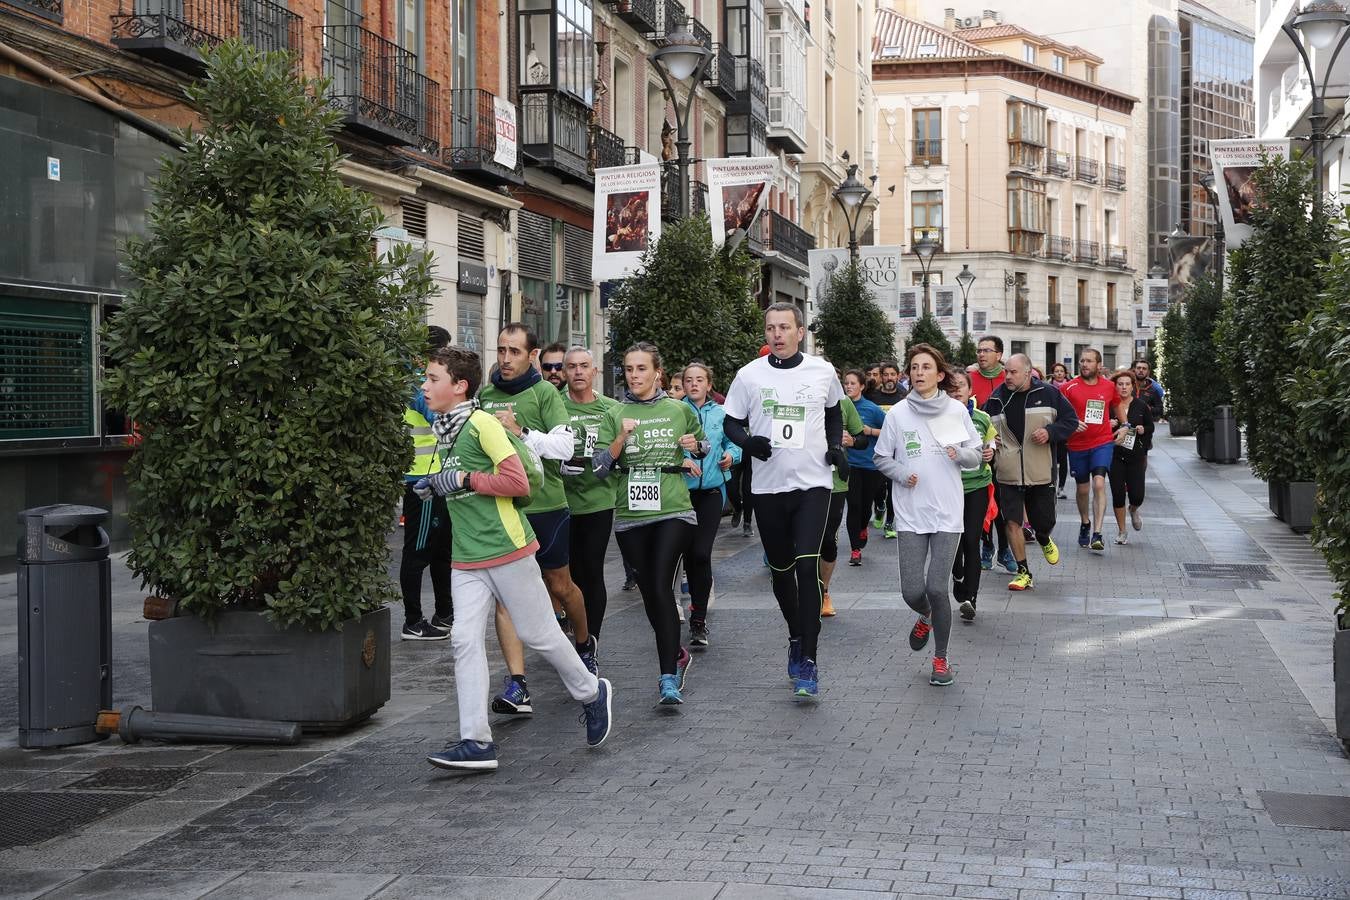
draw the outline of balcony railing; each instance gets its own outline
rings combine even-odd
[[[323,76],[329,80],[328,104],[343,113],[347,127],[385,143],[409,145],[431,152],[439,150],[439,83],[417,72],[417,55],[359,25],[317,26],[323,45]]]
[[[597,125],[591,125],[590,130],[590,137],[588,163],[591,174],[597,169],[625,165],[625,146],[621,137]]]
[[[63,22],[63,0],[7,0],[13,5],[17,6],[34,15],[59,23]]]
[[[1122,246],[1110,245],[1108,244],[1106,248],[1106,264],[1111,267],[1120,269],[1124,269],[1128,267],[1127,254],[1127,249]]]
[[[1047,236],[1045,246],[1045,255],[1047,259],[1068,260],[1073,257],[1073,242],[1068,237],[1054,236]]]
[[[679,219],[679,168],[675,162],[665,162],[661,172],[662,185],[661,215],[664,221],[673,221]],[[689,209],[690,215],[708,214],[708,184],[690,179],[690,198]]]
[[[594,183],[589,169],[588,150],[589,118],[587,109],[579,102],[566,95],[550,90],[545,91],[521,92],[521,146],[529,161],[554,170],[560,174],[586,184]]]
[[[1090,263],[1097,263],[1099,259],[1100,249],[1098,242],[1083,240],[1076,241],[1075,252],[1075,260],[1079,262]]]
[[[1030,306],[1028,292],[1025,288],[1015,288],[1014,293],[1014,321],[1018,324],[1029,324],[1030,312]]]
[[[680,0],[655,0],[655,24],[648,34],[648,38],[659,45],[664,44],[669,37],[681,31],[686,22],[688,15],[686,8]]]
[[[1048,324],[1052,326],[1059,326],[1062,324],[1061,315],[1061,308],[1059,300],[1055,298],[1048,299]]]
[[[641,34],[649,34],[658,30],[660,20],[657,15],[656,0],[607,0],[613,7],[619,18],[630,25]]]
[[[483,89],[466,88],[450,90],[450,143],[442,152],[443,161],[462,174],[476,175],[494,184],[523,184],[523,158],[517,149],[514,164],[509,167],[498,159],[498,131],[496,113],[496,97]],[[518,134],[518,121],[513,118],[510,128]]]
[[[204,70],[200,49],[212,47],[229,38],[239,38],[263,51],[289,51],[300,54],[302,41],[302,18],[270,0],[133,0],[131,13],[121,12],[112,16],[112,41],[119,48],[137,53],[176,68],[196,72]],[[59,13],[61,0],[39,0],[39,8],[53,2]]]
[[[1071,169],[1071,155],[1065,151],[1047,150],[1045,156],[1045,174],[1063,177],[1069,177]]]
[[[767,102],[768,92],[763,65],[760,60],[743,57],[736,57],[736,97],[727,113],[747,113],[753,118],[767,123]]]
[[[939,227],[931,226],[916,226],[911,229],[911,241],[910,245],[911,249],[919,241],[926,238],[937,242],[937,249],[934,251],[938,253],[944,252],[943,247],[944,242],[943,229]]]
[[[1115,331],[1119,329],[1119,316],[1117,310],[1112,309],[1107,311],[1106,316],[1106,329]]]
[[[912,144],[912,164],[941,164],[942,158],[942,141],[938,139],[913,139]]]
[[[713,43],[712,48],[712,56],[702,78],[713,93],[725,101],[733,100],[737,97],[735,84],[736,60],[725,43]]]
[[[1085,302],[1080,301],[1077,306],[1077,326],[1080,328],[1086,328],[1091,327],[1091,313],[1090,306]]]
[[[1099,175],[1099,165],[1097,159],[1078,155],[1075,159],[1075,167],[1074,176],[1075,180],[1093,184],[1097,183]]]
[[[1126,170],[1124,166],[1113,164],[1107,164],[1105,168],[1106,172],[1105,184],[1108,189],[1120,191],[1125,189],[1126,181]]]
[[[772,210],[766,210],[760,217],[763,224],[764,250],[776,252],[798,262],[804,266],[808,264],[808,252],[815,248],[815,240],[813,236],[786,217]]]

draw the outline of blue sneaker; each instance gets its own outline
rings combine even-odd
[[[794,683],[794,696],[801,699],[815,699],[818,694],[818,677],[817,666],[813,660],[806,658],[801,661],[796,679]]]
[[[794,638],[789,641],[787,670],[789,679],[794,681],[797,679],[802,660],[801,649],[801,642],[800,638]]]
[[[462,740],[438,752],[432,754],[427,757],[428,762],[439,768],[455,770],[495,770],[498,766],[496,743]]]
[[[677,680],[678,689],[682,692],[684,690],[687,673],[692,661],[692,657],[688,649],[681,645],[677,656],[675,676]]]
[[[600,678],[597,699],[583,705],[582,721],[586,724],[587,744],[591,747],[598,747],[605,741],[611,729],[612,689],[610,681],[605,678]]]
[[[598,639],[593,635],[588,638],[588,648],[584,651],[578,651],[579,657],[587,669],[592,674],[598,676],[598,661],[596,656],[598,648]]]
[[[1006,548],[1003,552],[999,554],[999,563],[1011,574],[1016,574],[1018,570],[1017,564],[1014,558],[1010,548]]]
[[[684,702],[678,684],[677,675],[664,674],[660,676],[659,688],[660,694],[659,705],[678,705]]]
[[[982,544],[981,551],[981,568],[984,570],[992,570],[993,566],[993,548],[992,544]]]
[[[1090,531],[1091,527],[1090,523],[1081,523],[1078,538],[1078,544],[1081,548],[1085,548],[1089,547],[1090,541]]]
[[[501,714],[532,714],[532,706],[527,687],[523,682],[515,680],[509,673],[505,678],[502,692],[492,699],[491,708],[493,712]]]

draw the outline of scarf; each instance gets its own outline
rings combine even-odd
[[[623,402],[637,404],[653,404],[657,401],[668,396],[666,392],[658,386],[655,393],[652,397],[645,399],[640,399],[633,395],[629,389],[625,386],[623,394]]]
[[[469,399],[459,404],[448,412],[436,414],[432,423],[432,429],[438,439],[439,444],[447,449],[453,446],[460,432],[472,413],[480,407],[477,399]]]
[[[1004,367],[1002,363],[998,363],[993,369],[987,370],[977,366],[977,369],[980,375],[987,379],[994,379],[1004,372]]]
[[[947,405],[949,398],[947,394],[939,389],[932,398],[926,399],[920,397],[918,391],[911,391],[906,397],[904,402],[909,403],[916,414],[927,417],[934,417],[940,414]]]
[[[499,370],[492,372],[491,381],[496,388],[509,395],[515,395],[529,388],[542,379],[540,372],[531,366],[523,374],[512,379],[504,379],[501,375]]]

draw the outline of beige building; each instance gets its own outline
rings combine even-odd
[[[901,244],[906,281],[921,283],[920,266],[909,248],[925,234],[941,243],[929,269],[932,300],[954,301],[954,322],[960,331],[962,297],[955,278],[965,265],[977,276],[968,294],[969,326],[1003,336],[1009,352],[1025,352],[1039,365],[1075,360],[1078,346],[1099,347],[1108,366],[1126,363],[1133,353],[1131,319],[1137,275],[1128,249],[1131,195],[1126,166],[1133,150],[1132,117],[1136,99],[1098,84],[1096,74],[1103,60],[1080,48],[1043,38],[1009,24],[951,31],[883,9],[878,12],[872,76],[876,94],[879,180],[886,196],[879,208],[878,243]]]

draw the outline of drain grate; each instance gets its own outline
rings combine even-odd
[[[1350,831],[1350,797],[1331,795],[1314,795],[1264,791],[1258,791],[1267,813],[1275,824],[1287,826],[1344,831]]]
[[[196,774],[198,770],[188,767],[150,767],[144,768],[122,767],[111,767],[65,785],[65,789],[96,791],[123,791],[147,793],[165,792],[179,782]]]
[[[1279,610],[1266,608],[1248,608],[1199,604],[1191,604],[1190,608],[1194,616],[1208,618],[1223,618],[1284,621],[1284,616]]]
[[[127,793],[92,793],[16,792],[0,792],[0,849],[35,844],[63,834],[142,801],[143,797]]]
[[[1186,576],[1193,578],[1239,579],[1251,581],[1278,581],[1268,566],[1251,564],[1211,563],[1182,563],[1181,568]]]
[[[1184,579],[1184,587],[1193,588],[1199,590],[1219,591],[1248,590],[1264,590],[1257,582],[1237,579],[1221,578],[1196,578],[1192,577]]]

